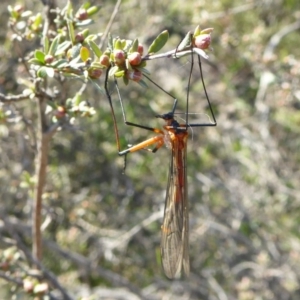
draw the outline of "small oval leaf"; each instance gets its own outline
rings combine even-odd
[[[140,86],[144,88],[148,88],[148,86],[146,82],[142,79],[141,80],[137,82]]]
[[[41,78],[43,78],[47,77],[47,74],[46,67],[41,67],[37,72],[37,76]]]
[[[55,53],[55,56],[59,56],[60,55],[65,54],[66,50],[72,46],[70,45],[72,45],[70,41],[66,41],[62,42],[61,44],[59,44]]]
[[[102,54],[102,52],[96,43],[92,40],[88,40],[87,42],[88,44],[91,48],[95,55],[96,55],[99,59]]]
[[[185,49],[189,47],[190,48],[192,44],[192,36],[190,32],[188,32],[185,37],[184,37],[180,43],[177,48],[177,51],[183,51]]]
[[[29,60],[28,61],[29,64],[40,65],[41,66],[45,64],[43,63],[37,59],[35,58],[33,58]]]
[[[80,52],[80,56],[82,61],[86,62],[90,57],[90,54],[89,49],[83,46],[82,48],[81,46]]]
[[[75,38],[75,33],[73,23],[70,19],[67,19],[67,24],[69,36],[72,43],[73,44],[74,44]]]
[[[42,51],[38,50],[36,50],[34,54],[35,58],[42,63],[46,62],[45,61],[45,55]]]
[[[46,67],[44,66],[40,68],[37,72],[37,76],[43,78],[48,77],[46,76],[53,78],[55,73],[54,69],[52,68]]]
[[[128,53],[129,51],[129,53],[136,52],[138,51],[138,47],[139,43],[138,39],[135,39],[132,43],[130,48],[129,49]]]
[[[116,66],[112,67],[109,71],[109,77],[113,77],[115,73],[119,70],[118,66]]]
[[[53,40],[50,47],[48,54],[52,55],[54,56],[59,44],[60,36],[60,34],[58,34]]]
[[[122,47],[122,43],[120,39],[119,38],[115,40],[114,43],[114,49],[117,50],[122,50],[123,48]]]
[[[200,35],[201,31],[199,24],[195,29],[194,32],[193,37],[195,37],[199,35]]]
[[[160,50],[161,50],[168,40],[169,36],[169,34],[167,30],[161,32],[152,43],[149,48],[148,51],[149,54],[152,54],[158,52]]]

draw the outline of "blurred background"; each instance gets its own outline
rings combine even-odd
[[[145,1],[123,0],[110,31],[112,35],[130,39],[138,38],[146,49],[155,37],[166,28],[170,34],[170,40],[163,50],[167,51],[175,48],[188,31],[193,31],[198,24],[201,28],[214,27],[208,61],[202,59],[204,78],[217,121],[217,127],[195,128],[190,133],[187,162],[188,168],[188,188],[190,211],[190,251],[191,277],[170,281],[163,275],[160,260],[160,235],[169,162],[169,151],[165,146],[156,153],[141,151],[127,156],[126,170],[123,175],[124,158],[118,156],[111,113],[106,96],[90,85],[85,98],[97,109],[94,118],[78,120],[73,127],[64,128],[54,136],[50,152],[43,211],[46,227],[44,234],[44,266],[54,273],[61,285],[76,299],[172,299],[247,300],[274,299],[287,300],[300,298],[300,236],[299,231],[300,211],[299,172],[300,154],[300,90],[299,86],[300,60],[300,4],[299,0],[229,1]],[[24,182],[34,174],[34,150],[31,146],[34,135],[36,112],[34,101],[24,101],[9,106],[14,121],[0,124],[0,193],[1,209],[16,227],[30,238],[32,191]],[[162,121],[155,118],[156,114],[169,112],[174,100],[151,84],[145,90],[133,83],[126,87],[119,83],[128,121],[160,128]],[[12,44],[7,24],[9,16],[7,10],[8,0],[0,3],[2,13],[0,35],[0,92],[7,94],[19,94],[24,88],[21,83],[27,75],[18,63],[19,55],[35,48],[33,44]],[[147,67],[151,72],[151,78],[179,100],[179,111],[184,112],[191,57],[186,57],[178,60],[164,59],[148,62]],[[111,84],[111,91],[120,133],[122,149],[152,136],[150,132],[124,125],[116,91]],[[207,106],[198,71],[194,69],[190,92],[190,112],[205,118]],[[102,7],[90,31],[103,33],[117,1],[90,1]],[[13,294],[27,299],[21,290],[11,288],[15,285],[0,278],[1,299],[11,299]],[[35,12],[42,11],[43,7],[39,1],[24,1],[26,8]],[[6,230],[2,225],[0,246],[3,251],[8,247]],[[67,91],[75,95],[81,84],[71,80]],[[81,4],[74,0],[75,7]]]

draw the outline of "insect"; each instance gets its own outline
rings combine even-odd
[[[216,126],[217,123],[213,111],[205,86],[203,77],[200,57],[198,55],[198,63],[201,79],[209,110],[213,120],[206,123],[189,123],[189,114],[188,110],[189,106],[189,90],[194,62],[193,53],[191,56],[191,68],[188,80],[188,87],[185,108],[185,122],[182,124],[177,121],[175,117],[178,100],[176,99],[148,77],[150,81],[174,99],[173,109],[170,112],[156,115],[156,118],[164,119],[165,124],[162,129],[150,127],[146,125],[133,123],[127,121],[119,90],[117,87],[125,125],[138,127],[155,133],[154,136],[142,142],[132,146],[127,149],[120,151],[119,135],[111,99],[107,89],[106,89],[113,117],[118,150],[120,156],[125,156],[129,153],[131,153],[154,146],[151,151],[155,152],[165,144],[170,150],[170,157],[169,173],[166,193],[163,224],[161,228],[161,251],[162,265],[165,275],[170,279],[179,277],[183,268],[184,273],[188,276],[190,271],[189,254],[189,223],[188,204],[187,181],[187,167],[186,163],[188,132],[188,128],[197,127]]]

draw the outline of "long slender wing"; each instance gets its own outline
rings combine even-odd
[[[182,265],[186,275],[189,276],[189,226],[188,211],[187,188],[186,159],[186,151],[187,131],[176,133],[170,133],[171,137],[170,142],[171,142],[172,158],[171,156],[168,184],[166,194],[164,217],[162,228],[161,246],[162,260],[162,264],[165,274],[169,278],[175,278],[180,276]]]

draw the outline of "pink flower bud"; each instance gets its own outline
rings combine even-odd
[[[58,106],[56,111],[54,111],[54,116],[58,119],[60,119],[66,116],[66,111],[65,107],[61,106]]]
[[[100,56],[99,61],[101,65],[108,67],[110,66],[110,59],[108,55],[103,54],[103,55]]]
[[[86,9],[81,9],[77,12],[76,16],[78,19],[79,20],[85,20],[89,17],[88,13]]]
[[[102,70],[98,68],[92,68],[88,70],[88,73],[90,78],[95,79],[99,78],[102,74]]]
[[[211,42],[211,38],[210,34],[201,34],[194,38],[194,43],[195,47],[196,47],[200,49],[204,49],[202,50],[209,48]]]
[[[44,60],[46,64],[51,64],[53,62],[54,58],[52,55],[49,54],[45,55],[45,56]]]
[[[137,52],[139,52],[142,57],[144,49],[144,48],[142,44],[139,44],[138,47]]]
[[[34,288],[34,284],[32,280],[26,279],[23,282],[23,287],[26,293],[30,293],[32,292]]]
[[[75,41],[78,43],[82,43],[83,42],[85,38],[82,32],[78,32],[75,36]]]
[[[128,60],[129,62],[132,66],[136,66],[140,64],[141,62],[141,54],[138,52],[132,52],[134,53],[130,53],[128,56]]]
[[[123,50],[114,50],[113,55],[114,53],[114,60],[117,65],[122,65],[125,61],[125,54]]]
[[[139,82],[141,80],[142,76],[142,72],[137,70],[131,70],[126,72],[126,76],[127,78],[136,82]]]

